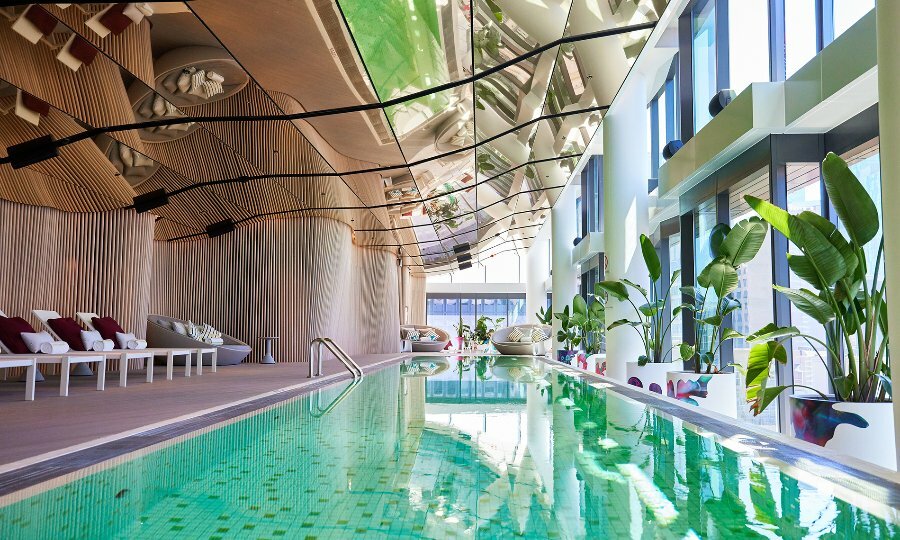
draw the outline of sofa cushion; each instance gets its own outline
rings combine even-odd
[[[507,335],[507,342],[520,342],[522,338],[526,335],[520,328],[516,327]]]
[[[12,354],[28,354],[30,351],[21,336],[22,333],[34,333],[34,330],[28,322],[19,317],[11,317],[11,318],[0,316],[0,339]]]
[[[116,333],[119,332],[124,333],[125,331],[116,320],[111,317],[105,316],[107,317],[96,317],[92,318],[93,328],[99,332],[104,340],[108,339],[114,342],[116,341]]]
[[[47,324],[59,338],[67,343],[72,350],[81,351],[86,351],[81,334],[81,328],[75,320],[70,317],[62,317],[47,320]]]
[[[439,337],[439,335],[435,332],[433,328],[429,328],[421,334],[421,338],[433,341],[437,341]]]
[[[538,328],[534,328],[531,333],[531,341],[535,343],[539,343],[547,339],[549,336],[543,332],[544,331]]]

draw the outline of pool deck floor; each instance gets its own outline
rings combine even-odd
[[[118,387],[118,372],[107,372],[106,391],[96,391],[96,377],[71,377],[69,397],[59,397],[59,378],[50,376],[43,382],[36,384],[36,401],[24,401],[24,383],[0,381],[0,413],[3,419],[0,427],[0,471],[14,469],[25,460],[48,457],[63,450],[89,446],[94,442],[162,423],[172,422],[231,404],[301,384],[308,384],[308,362],[289,362],[272,365],[248,364],[220,367],[215,374],[205,365],[202,376],[185,377],[183,368],[176,368],[173,380],[165,380],[165,367],[156,367],[153,383],[145,383],[143,370],[130,371],[126,388]],[[355,355],[353,359],[365,369],[401,358],[409,353]],[[325,360],[323,367],[323,377],[347,372],[337,360]]]

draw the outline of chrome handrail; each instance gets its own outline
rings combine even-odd
[[[310,343],[310,366],[308,379],[317,376],[321,376],[322,372],[322,353],[321,349],[323,345],[343,364],[352,375],[354,380],[363,378],[363,372],[359,365],[340,347],[331,339],[325,337],[314,338]],[[314,369],[317,363],[318,369]]]

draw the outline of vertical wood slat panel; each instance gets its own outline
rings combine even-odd
[[[233,233],[216,239],[173,243],[155,242],[151,312],[210,325],[251,345],[254,350],[250,361],[258,361],[262,357],[259,336],[280,335],[276,350],[279,361],[307,361],[309,340],[319,336],[330,336],[351,354],[397,352],[399,344],[399,293],[396,257],[390,252],[361,248],[353,245],[350,228],[346,224],[332,219],[308,217],[304,218],[266,221],[239,228]]]
[[[36,328],[41,326],[31,314],[32,309],[51,309],[73,318],[76,311],[91,311],[115,317],[125,328],[141,337],[145,336],[147,315],[149,311],[154,229],[154,216],[126,211],[99,213],[67,213],[52,209],[0,201],[0,293],[0,308],[10,316],[22,316]]]

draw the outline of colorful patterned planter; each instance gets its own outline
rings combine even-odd
[[[671,371],[666,374],[666,396],[727,416],[737,418],[737,377],[736,373],[701,374],[685,371]]]
[[[577,356],[580,351],[574,350],[557,350],[557,360],[562,363],[572,365]]]
[[[823,399],[819,396],[790,396],[791,419],[795,436],[799,439],[894,470],[897,470],[895,443],[893,435],[893,405],[889,403],[859,403],[839,402]]]
[[[629,385],[636,386],[658,394],[664,394],[667,381],[666,374],[671,371],[683,371],[683,361],[678,361],[667,363],[649,363],[643,366],[639,366],[637,362],[626,362],[626,381]]]

